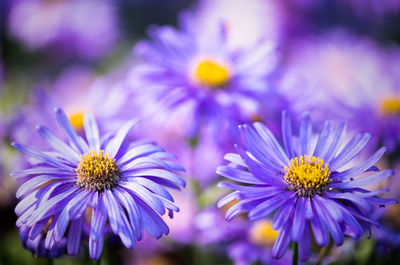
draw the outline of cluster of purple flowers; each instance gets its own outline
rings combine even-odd
[[[85,59],[92,59],[103,55],[112,49],[116,42],[119,34],[118,29],[117,15],[113,2],[108,0],[92,1],[84,1],[80,0],[66,1],[19,0],[10,2],[10,12],[8,16],[8,24],[11,35],[16,39],[22,42],[27,49],[32,50],[53,50],[57,53],[61,53],[69,57],[73,56]]]
[[[384,45],[371,38],[363,37],[340,28],[317,34],[301,12],[313,13],[325,8],[324,4],[286,3],[254,0],[245,5],[240,1],[204,1],[179,14],[177,26],[150,26],[146,37],[135,43],[130,58],[108,72],[100,74],[86,65],[71,64],[54,78],[47,78],[34,84],[25,103],[8,106],[9,118],[0,120],[0,135],[28,159],[14,153],[0,143],[0,157],[10,156],[9,163],[0,163],[0,175],[12,168],[12,178],[17,180],[15,212],[18,218],[16,222],[22,245],[37,257],[57,258],[63,255],[82,255],[86,248],[91,259],[99,259],[110,238],[134,252],[133,258],[139,265],[145,256],[153,257],[170,250],[177,243],[211,250],[210,255],[229,257],[236,265],[265,264],[288,264],[293,257],[293,263],[339,259],[340,254],[331,252],[332,245],[341,246],[347,241],[357,242],[367,234],[375,236],[382,249],[400,247],[397,200],[400,196],[398,177],[392,169],[400,168],[400,48],[395,45]],[[110,52],[118,37],[116,6],[110,1],[34,1],[18,0],[9,5],[8,23],[9,35],[30,50],[53,50],[85,59],[100,57]],[[379,8],[379,17],[399,9],[399,5],[389,0]],[[9,79],[0,72],[0,80],[10,91]],[[344,3],[339,1],[334,5],[339,11]],[[167,239],[161,242],[156,240],[168,234]],[[363,5],[354,0],[351,7]],[[377,8],[371,0],[367,4]]]

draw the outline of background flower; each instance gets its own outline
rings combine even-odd
[[[74,128],[79,133],[83,133],[83,117],[85,112],[90,112],[95,114],[101,130],[105,130],[118,127],[133,115],[125,112],[125,108],[129,105],[133,112],[132,100],[127,101],[127,92],[124,88],[123,83],[119,74],[104,76],[96,76],[94,72],[87,68],[82,66],[76,66],[66,70],[52,82],[45,84],[36,86],[32,91],[30,104],[18,110],[13,119],[13,127],[12,138],[17,141],[24,142],[30,141],[32,147],[44,147],[44,142],[36,137],[36,133],[33,129],[40,123],[51,128],[56,127],[56,122],[53,118],[54,112],[54,108],[60,106],[64,109]]]
[[[107,0],[95,1],[84,1],[80,0],[66,1],[16,0],[12,2],[8,21],[9,29],[12,35],[23,43],[28,49],[33,50],[42,49],[53,50],[57,53],[70,56],[74,55],[81,58],[88,59],[96,58],[110,51],[116,42],[118,35],[118,26],[115,7],[112,2]]]
[[[151,28],[149,32],[152,40],[139,42],[135,48],[135,54],[144,61],[140,64],[135,66],[130,79],[131,85],[142,97],[146,97],[144,110],[151,115],[157,112],[157,119],[163,122],[168,121],[173,124],[180,121],[184,121],[182,127],[177,128],[186,132],[188,138],[201,136],[204,131],[211,134],[220,144],[235,138],[235,127],[239,121],[247,121],[256,114],[261,104],[259,99],[264,98],[268,102],[268,95],[274,93],[268,80],[276,66],[278,59],[273,42],[266,41],[255,44],[252,48],[232,50],[228,47],[226,25],[216,22],[213,32],[201,32],[195,27],[196,23],[191,13],[186,13],[181,16],[180,31],[168,26]]]
[[[200,212],[195,221],[196,228],[198,229],[198,239],[201,244],[209,247],[219,243],[223,243],[223,248],[218,250],[223,250],[236,265],[248,265],[259,262],[266,264],[285,264],[290,263],[291,253],[288,253],[283,259],[279,260],[273,259],[271,256],[272,245],[278,233],[272,229],[270,221],[263,220],[253,223],[251,223],[243,218],[238,218],[227,224],[224,218],[223,211],[214,207],[209,207]]]
[[[308,38],[292,46],[293,54],[286,72],[281,80],[281,91],[289,101],[294,113],[309,110],[321,124],[326,117],[339,117],[348,119],[350,128],[358,131],[363,130],[371,132],[375,136],[371,147],[374,151],[381,142],[387,146],[392,153],[398,141],[398,105],[399,91],[398,87],[399,79],[397,73],[400,68],[397,49],[379,46],[374,40],[363,38],[357,38],[343,31],[336,31],[325,36],[312,39]],[[368,117],[368,122],[365,122],[364,117]]]

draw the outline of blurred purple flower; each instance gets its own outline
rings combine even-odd
[[[394,205],[387,209],[381,209],[377,215],[376,219],[380,222],[380,226],[373,229],[374,237],[376,241],[376,251],[378,255],[386,255],[394,249],[400,249],[400,205]]]
[[[48,227],[41,233],[35,238],[30,238],[29,233],[30,235],[30,230],[27,226],[23,226],[19,228],[19,233],[20,239],[24,248],[32,252],[35,257],[39,257],[56,258],[61,256],[67,253],[67,239],[65,238],[55,244],[49,249],[45,247],[46,235],[47,231],[45,231]]]
[[[380,209],[375,215],[375,219],[380,223],[380,226],[373,229],[373,234],[376,241],[376,251],[379,256],[383,256],[387,254],[394,249],[400,250],[400,204],[396,205],[393,205],[390,207]],[[391,188],[388,196],[400,199],[400,164],[397,160],[394,166],[395,174],[391,179],[387,181],[387,185]]]
[[[383,147],[360,164],[349,168],[349,164],[363,149],[371,137],[370,133],[358,133],[344,146],[344,139],[346,123],[341,121],[334,131],[330,120],[326,122],[318,137],[315,147],[312,141],[312,123],[309,113],[304,113],[301,123],[299,137],[293,137],[288,113],[282,112],[282,135],[284,150],[267,127],[260,123],[256,123],[252,126],[246,125],[239,126],[242,142],[236,146],[237,153],[228,153],[225,157],[231,164],[218,167],[217,173],[243,185],[227,182],[221,182],[218,187],[236,190],[220,200],[218,204],[220,207],[235,200],[240,200],[226,211],[226,217],[228,221],[246,211],[250,220],[257,220],[268,217],[274,213],[272,228],[280,231],[272,250],[273,258],[282,258],[291,241],[298,243],[300,261],[307,261],[311,255],[311,242],[312,234],[319,246],[328,245],[330,235],[336,245],[342,245],[345,234],[357,240],[374,224],[379,225],[372,219],[375,206],[397,203],[394,199],[380,198],[376,196],[389,190],[385,189],[372,192],[362,188],[379,182],[393,175],[393,170],[380,171],[374,165],[387,149]],[[373,174],[364,174],[373,170]]]
[[[51,128],[57,128],[56,123],[53,118],[53,111],[55,107],[59,106],[63,108],[67,114],[75,130],[81,134],[83,131],[83,116],[85,112],[89,112],[94,113],[98,122],[101,131],[113,131],[120,127],[122,123],[131,118],[134,114],[132,100],[128,103],[132,112],[126,111],[127,103],[127,95],[122,82],[118,81],[121,77],[110,74],[108,76],[96,77],[93,72],[86,68],[82,67],[71,67],[63,72],[54,82],[49,85],[37,86],[32,92],[32,96],[31,101],[28,106],[18,109],[14,115],[12,139],[21,142],[29,142],[32,147],[41,148],[45,145],[44,142],[37,138],[33,129],[40,123]]]
[[[207,245],[218,244],[224,246],[226,253],[231,260],[233,260],[235,265],[249,265],[258,261],[264,264],[286,264],[290,263],[290,254],[285,255],[283,259],[279,260],[273,259],[271,256],[272,245],[279,232],[273,230],[271,222],[267,220],[263,220],[251,223],[243,218],[239,218],[227,224],[224,219],[222,211],[214,207],[208,207],[198,214],[195,220],[195,225],[198,231],[198,240],[200,244]]]
[[[310,38],[294,44],[286,72],[281,82],[281,92],[287,97],[294,112],[299,112],[309,109],[317,121],[323,121],[326,117],[335,118],[340,117],[348,120],[353,129],[358,130],[368,131],[374,134],[374,144],[370,146],[375,149],[380,141],[392,152],[400,140],[400,52],[395,49],[386,49],[367,39],[361,39],[344,32],[334,32],[324,37],[316,38]],[[368,122],[365,122],[365,117],[368,117]]]
[[[178,158],[181,164],[185,167],[188,178],[192,178],[199,184],[201,188],[206,188],[215,181],[219,177],[215,172],[215,168],[223,162],[223,155],[227,152],[232,151],[232,147],[228,148],[225,146],[217,146],[212,136],[206,134],[194,143],[190,143],[183,132],[176,131],[174,126],[178,127],[183,126],[178,120],[174,125],[167,126],[157,125],[149,121],[149,119],[146,119],[138,124],[139,128],[137,137],[141,138],[143,137],[153,139],[162,146],[169,152],[175,154]]]
[[[171,219],[163,215],[163,219],[170,229],[170,234],[162,240],[155,240],[148,236],[144,235],[143,239],[137,247],[126,256],[126,264],[143,265],[157,265],[159,261],[163,265],[163,254],[176,250],[176,247],[185,244],[196,244],[195,229],[193,219],[198,210],[197,207],[193,192],[190,189],[190,187],[186,187],[183,191],[170,191],[175,201],[175,204],[179,205],[180,211],[174,215],[174,219]]]
[[[8,26],[11,35],[23,43],[29,50],[46,49],[46,52],[53,49],[57,53],[73,55],[86,59],[91,59],[104,55],[112,49],[118,37],[118,32],[117,17],[115,7],[112,1],[106,0],[69,0],[55,1],[33,0],[17,0],[12,2],[10,13],[8,19]]]
[[[166,218],[166,216],[163,218],[166,223],[170,229],[168,240],[169,240],[183,244],[187,244],[194,243],[195,231],[193,221],[194,217],[198,211],[197,201],[193,193],[189,188],[185,188],[184,190],[180,191],[171,191],[171,195],[172,195],[174,199],[176,204],[179,205],[180,211],[174,215],[175,219]]]
[[[182,125],[175,129],[183,131],[187,137],[199,137],[205,132],[213,136],[218,143],[228,142],[237,136],[236,127],[239,122],[250,121],[252,116],[258,113],[261,104],[269,104],[269,95],[274,93],[269,78],[274,70],[277,63],[277,55],[274,45],[268,42],[257,43],[253,48],[231,50],[227,45],[226,26],[219,23],[215,23],[215,32],[205,33],[196,27],[196,23],[190,13],[185,13],[181,18],[179,31],[169,26],[159,27],[152,27],[149,33],[152,41],[140,41],[135,48],[135,54],[142,59],[143,63],[136,65],[129,81],[136,92],[143,98],[145,114],[163,123],[169,121],[172,127],[176,122]]]
[[[219,23],[223,23],[227,26],[226,46],[240,48],[253,46],[261,39],[267,39],[277,42],[281,39],[284,32],[287,17],[279,2],[277,1],[249,0],[244,2],[240,0],[201,0],[198,4],[195,13],[193,14],[196,18],[196,23],[199,33],[204,32],[207,36],[207,32],[212,32]]]
[[[213,244],[218,243],[224,243],[229,242],[242,237],[244,228],[248,225],[244,219],[238,218],[229,223],[227,223],[223,216],[223,214],[221,210],[215,207],[208,207],[198,213],[194,220],[195,226],[198,232],[197,235],[197,240],[200,244],[205,245]]]

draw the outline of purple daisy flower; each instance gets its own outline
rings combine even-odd
[[[201,29],[199,30],[209,31],[215,28],[215,24],[222,21],[227,24],[229,34],[228,38],[229,46],[236,47],[251,46],[258,42],[262,38],[266,38],[278,41],[282,39],[289,18],[288,15],[282,7],[280,2],[275,1],[251,0],[244,2],[240,0],[219,0],[215,1],[209,0],[202,0],[197,3],[195,15],[198,25]]]
[[[396,48],[392,49],[382,46],[372,40],[355,36],[344,30],[330,32],[323,37],[309,38],[294,44],[285,74],[281,81],[281,91],[289,101],[291,110],[300,113],[305,110],[310,110],[315,120],[323,122],[327,117],[345,117],[352,129],[371,132],[375,136],[370,147],[375,149],[381,142],[387,147],[389,152],[393,152],[400,143],[400,65],[399,61],[400,55],[400,49]],[[364,122],[364,117],[368,117],[369,122]]]
[[[371,137],[369,133],[357,133],[343,148],[346,123],[341,121],[334,130],[331,121],[326,122],[315,143],[312,140],[312,123],[309,113],[304,113],[300,126],[299,138],[292,137],[291,124],[287,112],[282,113],[282,134],[284,149],[278,142],[267,127],[258,122],[251,125],[239,125],[242,143],[236,146],[237,154],[229,153],[225,157],[231,164],[218,167],[217,173],[232,180],[242,183],[243,185],[225,182],[218,184],[222,188],[228,188],[236,190],[220,200],[217,206],[222,206],[234,200],[240,200],[225,213],[228,221],[243,212],[248,212],[248,218],[252,220],[261,219],[273,215],[273,230],[280,230],[272,250],[273,258],[282,258],[291,241],[298,243],[300,261],[309,260],[311,253],[311,233],[320,247],[328,244],[330,235],[336,245],[342,245],[345,234],[357,240],[376,222],[371,219],[374,207],[398,202],[393,199],[384,199],[376,196],[388,190],[371,191],[361,188],[378,182],[393,175],[393,170],[380,171],[374,165],[387,149],[383,146],[373,155],[358,165],[349,168],[348,164],[361,152]]]
[[[383,256],[388,254],[391,250],[396,249],[400,249],[400,204],[387,208],[381,209],[375,213],[375,219],[382,225],[372,231],[377,242],[376,247],[376,251],[379,256]],[[386,184],[391,187],[390,196],[399,199],[400,197],[400,179],[398,174],[400,171],[400,163],[396,163],[393,167],[396,173],[396,175]]]
[[[379,255],[385,255],[393,249],[400,249],[400,222],[399,218],[400,214],[400,205],[396,205],[391,207],[385,211],[379,211],[376,218],[381,225],[381,226],[373,230],[374,234],[377,244],[376,250]]]
[[[29,104],[17,110],[12,121],[12,140],[19,142],[30,142],[30,146],[34,148],[43,148],[45,144],[41,139],[37,139],[35,132],[30,129],[42,121],[42,125],[51,128],[57,128],[56,122],[53,118],[53,111],[55,107],[61,107],[65,112],[74,128],[79,135],[83,135],[83,119],[84,113],[89,112],[95,114],[100,131],[110,131],[114,128],[118,128],[127,120],[131,118],[130,113],[124,110],[128,106],[126,89],[120,80],[122,75],[118,72],[113,72],[103,76],[96,76],[90,69],[79,66],[72,66],[61,73],[53,82],[35,87],[32,91]],[[131,110],[135,107],[130,99],[129,106]],[[56,133],[62,133],[60,128]]]
[[[228,140],[237,135],[236,126],[241,122],[251,121],[252,115],[256,114],[261,107],[260,99],[268,99],[268,95],[273,93],[270,87],[269,79],[277,63],[277,57],[274,45],[268,42],[262,42],[248,49],[230,49],[227,44],[227,33],[226,28],[222,23],[215,25],[216,32],[204,32],[196,27],[196,21],[192,18],[190,13],[184,13],[180,21],[181,30],[177,30],[169,26],[159,27],[152,27],[149,33],[152,40],[139,42],[135,48],[135,54],[143,60],[142,64],[136,65],[129,80],[132,87],[139,91],[140,95],[148,97],[146,104],[143,108],[148,116],[156,112],[160,122],[173,121],[184,122],[184,130],[190,138],[198,136],[205,132],[210,133],[220,142]]]
[[[264,264],[286,264],[290,263],[290,253],[286,253],[283,259],[278,260],[271,258],[271,252],[273,243],[279,232],[272,229],[272,222],[269,220],[260,220],[251,224],[245,218],[239,218],[227,224],[223,216],[223,212],[219,209],[215,207],[208,207],[198,214],[195,220],[195,225],[198,231],[198,242],[205,245],[218,244],[224,246],[227,256],[233,261],[235,265],[249,265],[260,261]]]
[[[56,258],[61,256],[67,253],[67,239],[65,238],[53,245],[50,249],[46,248],[45,243],[46,236],[45,231],[46,229],[42,230],[43,232],[33,239],[29,237],[30,228],[23,226],[19,228],[19,234],[22,245],[25,249],[29,250],[33,253],[35,257],[41,257]]]
[[[66,238],[68,254],[73,255],[78,252],[83,227],[89,227],[89,254],[92,259],[98,259],[102,252],[104,237],[108,230],[119,236],[123,244],[128,248],[132,248],[142,238],[144,230],[153,237],[158,239],[164,234],[168,234],[169,228],[159,215],[164,215],[167,209],[170,217],[173,218],[173,212],[179,210],[170,194],[163,186],[177,189],[181,186],[185,186],[185,181],[172,171],[184,171],[180,165],[171,160],[172,155],[164,152],[162,148],[148,141],[127,142],[126,136],[137,121],[132,120],[124,124],[115,135],[108,135],[100,141],[98,126],[92,114],[84,114],[84,124],[85,140],[76,133],[66,115],[60,108],[55,110],[58,123],[68,137],[69,142],[64,142],[45,127],[38,126],[37,130],[41,137],[54,149],[48,152],[40,152],[17,143],[11,144],[19,151],[37,162],[29,168],[13,175],[24,179],[17,192],[17,198],[22,198],[15,210],[18,216],[17,227],[26,227],[29,231],[29,239],[33,240],[39,236],[45,227],[50,222],[45,239],[45,248],[50,249]]]
[[[118,24],[115,4],[111,1],[105,0],[95,1],[75,0],[67,1],[17,0],[15,1],[10,1],[11,5],[8,17],[8,28],[11,36],[23,43],[27,49],[34,51],[40,49],[52,50],[59,54],[68,55],[74,55],[84,59],[92,59],[97,58],[111,51],[115,44],[118,38]]]

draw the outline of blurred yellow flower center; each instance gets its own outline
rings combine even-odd
[[[68,117],[71,123],[75,130],[82,130],[84,126],[83,121],[84,113],[82,112],[78,112],[68,115]]]
[[[278,231],[273,230],[271,221],[267,220],[263,220],[257,222],[251,227],[249,237],[250,235],[250,241],[258,245],[267,246],[273,245],[274,242],[278,235]]]
[[[104,150],[96,151],[98,150],[93,150],[86,153],[81,156],[81,160],[77,168],[76,167],[77,179],[76,184],[81,187],[91,191],[103,191],[106,189],[111,189],[117,183],[120,178],[120,173],[118,167],[115,162],[116,161],[107,155],[109,154],[104,154]]]
[[[392,98],[387,98],[382,101],[381,104],[381,109],[384,114],[391,115],[396,114],[400,114],[400,97],[390,97]]]
[[[195,80],[204,85],[214,89],[216,88],[220,88],[227,84],[230,78],[230,74],[229,70],[227,66],[221,63],[210,60],[201,60],[197,65],[195,71]]]
[[[264,121],[262,116],[261,116],[257,114],[251,114],[250,117],[251,121],[254,122],[262,122]]]
[[[308,155],[304,156],[296,157],[290,161],[287,167],[285,167],[285,174],[284,181],[289,185],[288,189],[297,193],[298,196],[308,197],[312,197],[316,194],[320,194],[328,188],[328,185],[331,180],[330,177],[330,173],[328,165],[324,164],[324,160]]]

